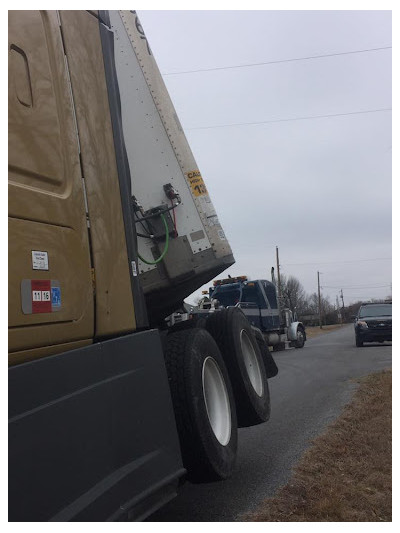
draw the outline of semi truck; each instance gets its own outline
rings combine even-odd
[[[161,76],[136,11],[9,11],[9,433],[9,521],[100,521],[143,520],[176,495],[182,481],[203,482],[228,478],[235,467],[238,428],[266,422],[270,413],[268,379],[278,372],[267,346],[241,307],[229,306],[203,321],[191,320],[169,326],[166,318],[182,307],[185,298],[234,263],[232,252]]]
[[[251,280],[246,276],[231,277],[213,281],[213,286],[209,288],[208,294],[200,300],[198,309],[192,316],[206,318],[209,313],[230,307],[237,307],[241,309],[251,325],[262,333],[262,337],[269,348],[274,351],[280,351],[288,347],[303,348],[306,340],[306,329],[303,323],[297,320],[296,312],[282,306],[278,294],[276,283],[274,278],[270,281],[264,279],[258,280]]]
[[[260,348],[264,351],[263,345],[266,344],[269,350],[275,352],[284,350],[288,347],[303,348],[306,340],[306,329],[303,322],[297,320],[297,313],[282,305],[272,268],[272,282],[264,279],[251,280],[245,275],[214,280],[213,285],[207,290],[202,291],[202,296],[199,300],[197,306],[187,307],[183,310],[172,313],[166,320],[170,327],[191,320],[200,325],[205,326],[212,314],[232,307],[239,308],[243,313],[252,327],[253,331],[257,338],[261,339]],[[274,363],[270,361],[268,365],[274,367]]]

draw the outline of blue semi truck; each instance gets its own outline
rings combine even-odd
[[[275,351],[280,351],[288,347],[302,348],[306,340],[306,333],[304,324],[296,319],[296,314],[289,309],[283,307],[280,303],[275,283],[267,280],[250,280],[245,276],[237,276],[214,281],[213,286],[209,288],[208,294],[200,300],[198,309],[192,314],[200,319],[206,318],[208,314],[225,308],[236,307],[240,308],[253,328],[260,331],[268,347]]]

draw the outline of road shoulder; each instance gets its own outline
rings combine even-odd
[[[325,432],[314,440],[312,445],[305,453],[297,466],[289,483],[280,489],[275,496],[264,501],[257,510],[240,518],[243,521],[373,521],[392,521],[391,498],[391,394],[392,374],[389,369],[358,380],[359,386],[351,402],[335,422],[331,424]]]

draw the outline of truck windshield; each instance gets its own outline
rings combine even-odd
[[[222,306],[226,307],[235,305],[239,302],[240,298],[240,290],[238,289],[229,290],[225,290],[221,288],[214,291],[212,297],[218,300]]]
[[[249,287],[247,286],[243,288],[241,301],[244,302],[249,303],[253,303],[257,305],[258,308],[259,304],[259,300],[257,292],[255,288],[256,287]]]
[[[390,304],[383,304],[381,305],[374,305],[362,307],[360,310],[359,317],[361,318],[365,317],[384,316],[392,316],[392,305]]]

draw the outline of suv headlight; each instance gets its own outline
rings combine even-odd
[[[357,323],[357,325],[361,327],[362,328],[368,328],[368,326],[367,322],[360,320],[358,320]]]

